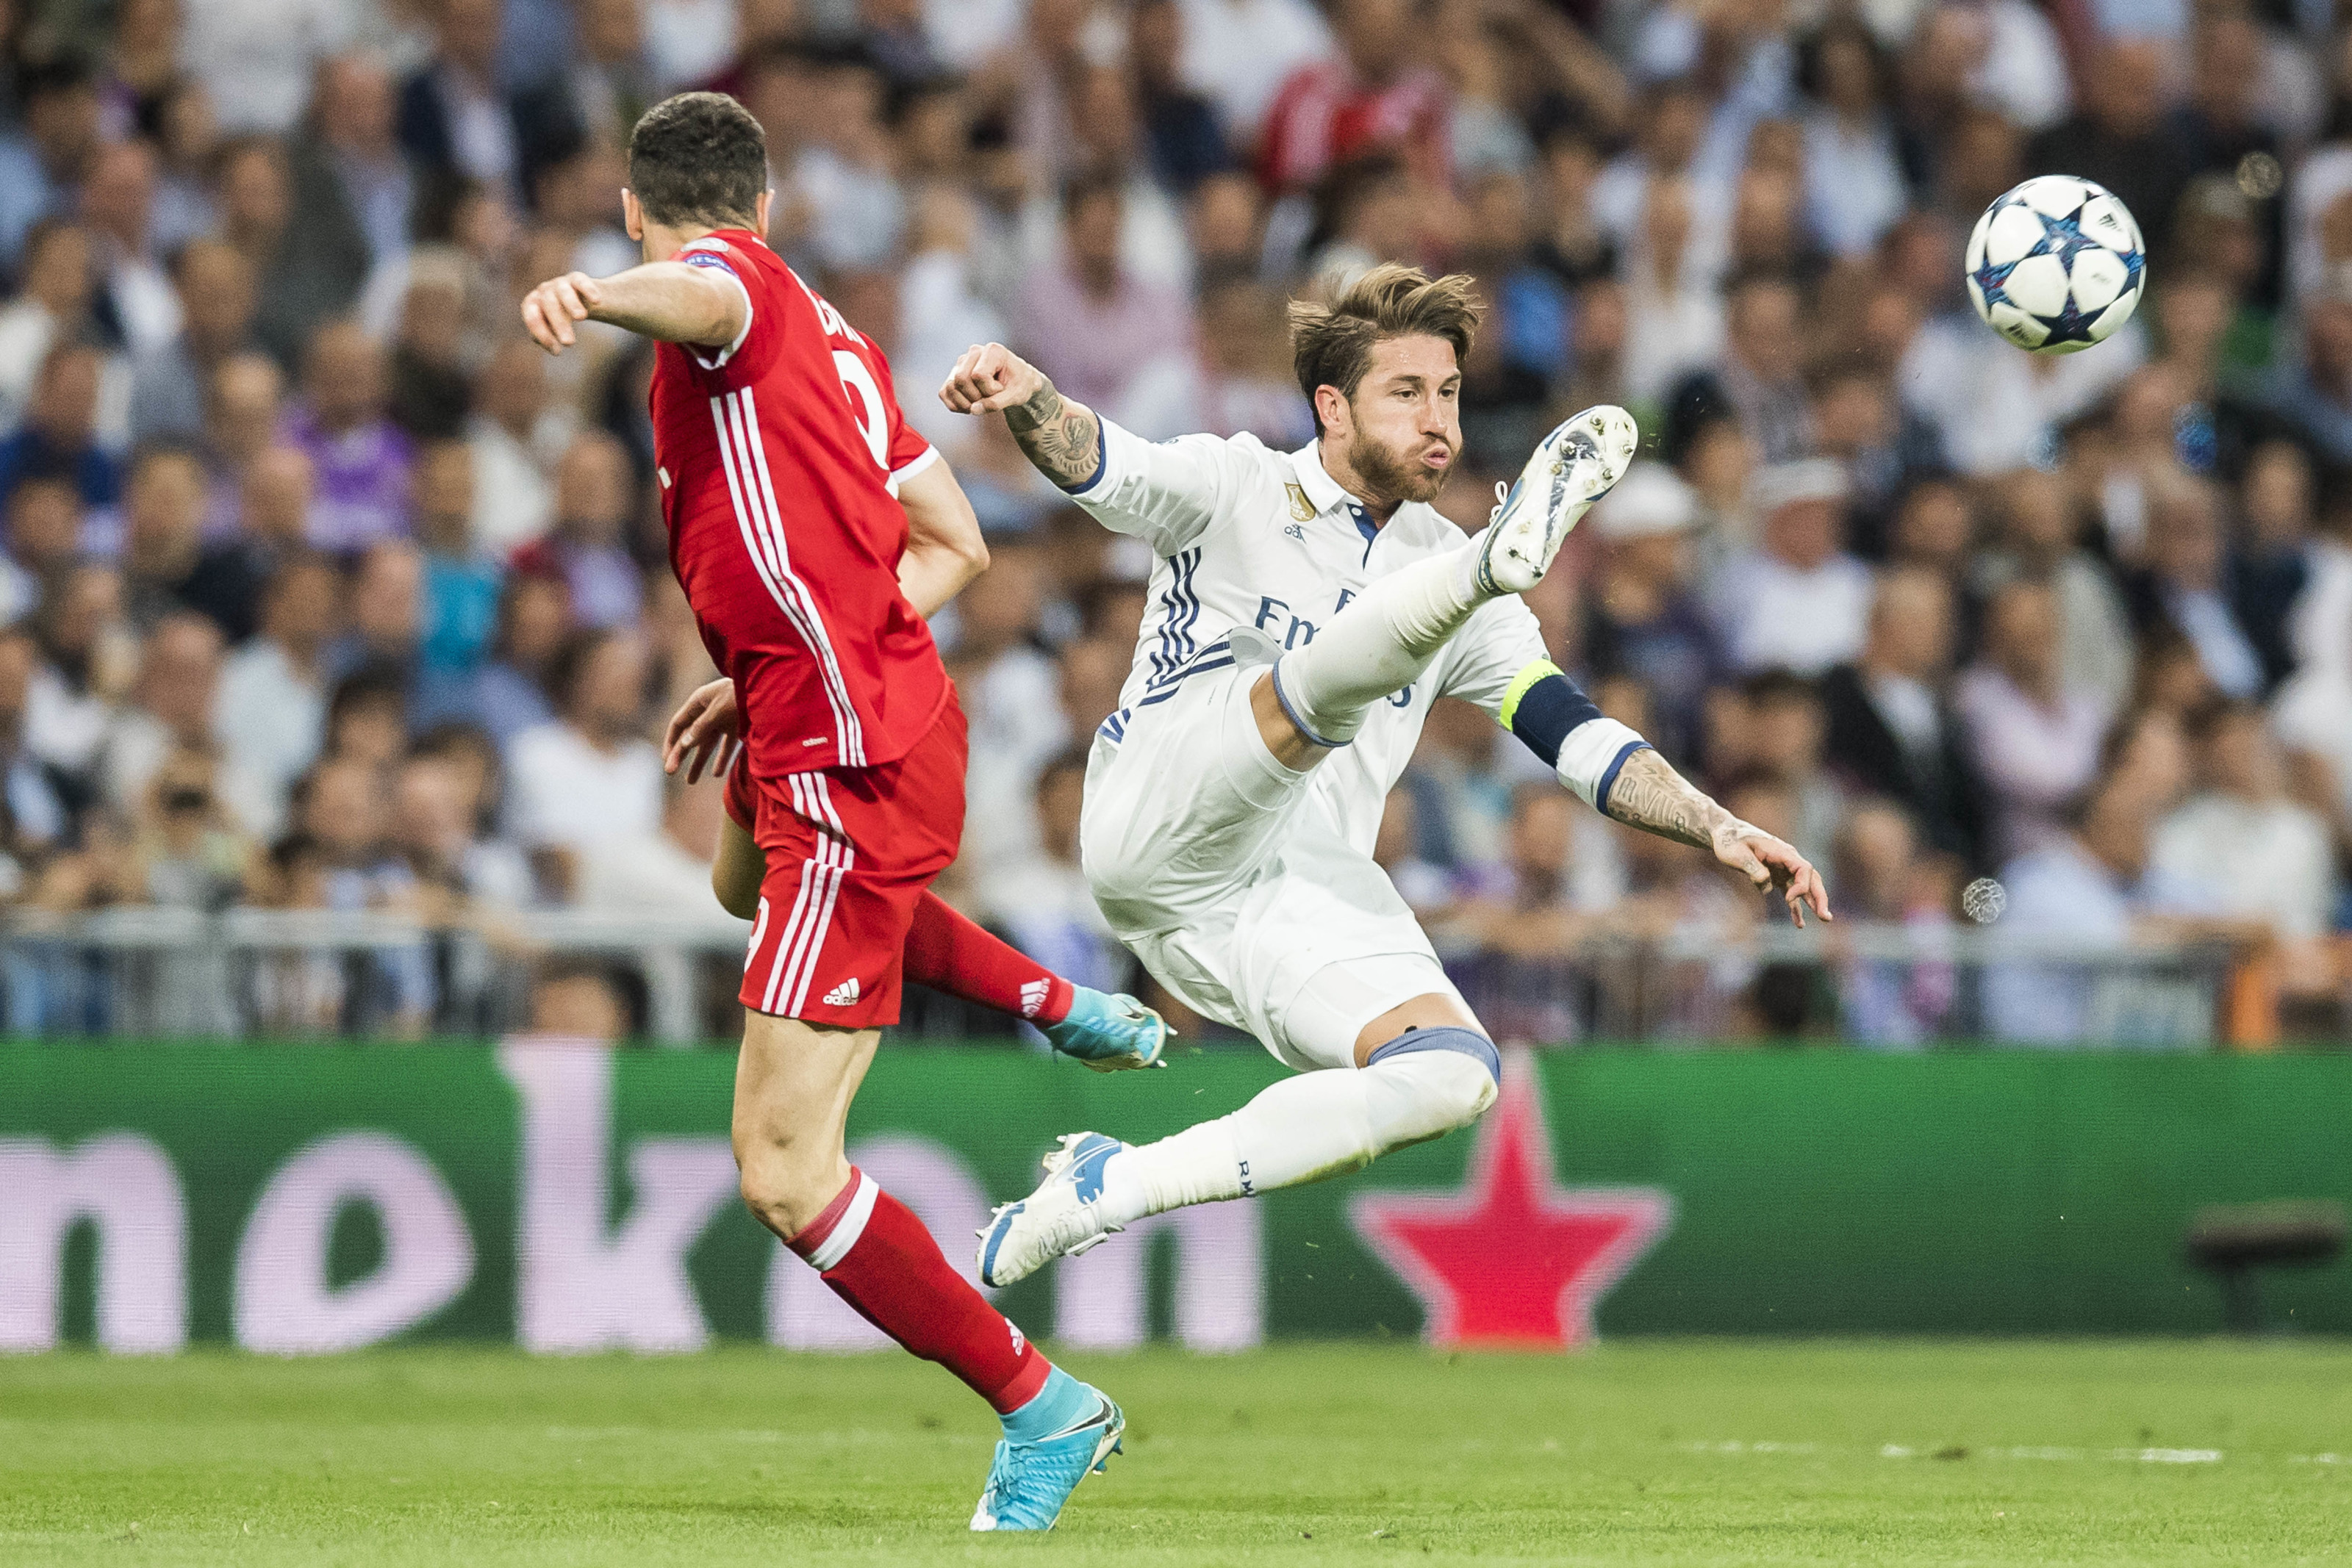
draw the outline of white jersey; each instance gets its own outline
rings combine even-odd
[[[1282,649],[1300,645],[1371,582],[1413,562],[1461,549],[1464,531],[1425,503],[1405,503],[1381,527],[1326,473],[1314,444],[1290,454],[1271,451],[1253,436],[1193,435],[1150,444],[1105,419],[1100,471],[1073,499],[1106,527],[1150,544],[1157,558],[1135,656],[1116,712],[1099,731],[1113,745],[1154,718],[1189,679],[1234,667],[1231,632],[1246,627]],[[1418,680],[1370,714],[1353,742],[1320,762],[1312,792],[1347,842],[1370,855],[1389,791],[1413,755],[1429,706],[1441,695],[1465,698],[1496,716],[1512,682],[1528,664],[1548,657],[1536,618],[1520,599],[1507,596],[1481,606]]]

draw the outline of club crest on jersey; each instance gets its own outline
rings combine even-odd
[[[1311,520],[1317,515],[1301,485],[1295,481],[1286,482],[1285,487],[1288,497],[1290,513],[1293,518],[1301,523]],[[1295,538],[1302,537],[1296,530],[1285,529]]]

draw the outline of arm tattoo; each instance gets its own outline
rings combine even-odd
[[[1065,399],[1048,380],[1028,401],[1004,410],[1008,426],[1017,444],[1040,471],[1065,491],[1076,488],[1094,477],[1099,467],[1100,423],[1094,413],[1082,404]]]
[[[1628,757],[1607,793],[1606,815],[1615,820],[1672,840],[1703,849],[1714,849],[1720,831],[1745,827],[1729,811],[1685,781],[1654,750],[1644,748]]]

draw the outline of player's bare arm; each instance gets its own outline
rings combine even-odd
[[[1832,919],[1822,881],[1812,866],[1790,845],[1738,818],[1683,779],[1656,751],[1645,747],[1628,756],[1607,794],[1606,815],[1649,832],[1713,852],[1718,861],[1747,876],[1760,890],[1770,888],[1781,891],[1793,923],[1802,928],[1808,904],[1824,921]]]
[[[978,414],[1002,411],[1014,440],[1032,463],[1060,488],[1076,489],[1095,476],[1100,462],[1101,426],[1096,413],[1085,405],[1062,396],[1045,374],[1000,344],[975,345],[962,355],[940,392],[942,402],[953,412]]]
[[[929,620],[987,567],[990,559],[976,514],[944,458],[901,481],[898,497],[908,517],[908,543],[897,570],[901,591],[918,613]]]
[[[577,325],[593,319],[660,340],[703,347],[720,347],[735,341],[743,329],[750,307],[742,288],[722,274],[675,261],[656,261],[598,280],[576,270],[542,282],[525,296],[521,305],[522,320],[532,340],[552,355],[577,343]]]

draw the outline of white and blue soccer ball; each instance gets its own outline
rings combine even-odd
[[[2101,343],[2128,321],[2139,302],[2147,272],[2140,228],[2122,201],[2096,183],[2066,174],[2029,178],[1993,202],[1975,225],[1966,250],[1966,279],[1970,298],[1982,319],[2015,345],[2034,352],[2070,353]]]

